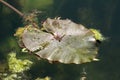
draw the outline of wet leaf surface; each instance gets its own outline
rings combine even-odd
[[[96,57],[98,49],[96,45],[96,40],[93,32],[90,30],[84,27],[83,25],[77,24],[67,19],[66,20],[56,19],[52,19],[48,18],[43,24],[43,29],[39,29],[32,26],[30,26],[26,27],[26,28],[22,34],[22,38],[21,39],[24,46],[26,48],[31,52],[32,52],[37,55],[41,58],[46,59],[52,62],[57,61],[59,62],[68,64],[71,63],[79,64],[94,61],[98,61],[98,59],[96,59]]]

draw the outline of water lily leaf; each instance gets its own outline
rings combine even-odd
[[[49,19],[49,18],[43,23],[43,27],[42,30],[34,27],[27,27],[24,31],[22,35],[22,43],[23,43],[25,48],[26,48],[30,51],[37,55],[41,58],[46,59],[52,62],[57,61],[59,62],[68,64],[71,63],[79,64],[93,61],[97,61],[96,56],[98,52],[98,47],[96,45],[97,42],[96,41],[95,34],[90,30],[86,28],[82,25],[78,24],[75,23],[70,20],[66,19],[67,20],[55,19]]]

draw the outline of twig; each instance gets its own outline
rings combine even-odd
[[[25,15],[24,14],[14,7],[8,3],[3,0],[0,0],[1,4],[2,3],[14,11],[21,16]]]

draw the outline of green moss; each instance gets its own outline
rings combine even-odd
[[[32,62],[29,60],[25,60],[17,59],[16,57],[16,53],[12,52],[9,54],[8,61],[9,71],[11,71],[13,73],[17,73],[25,71],[29,69],[30,69],[30,68],[33,63],[34,62]]]
[[[99,33],[101,32],[95,29],[89,29],[94,33],[95,39],[102,41],[105,40],[105,39],[101,33]]]
[[[17,74],[12,74],[8,76],[4,78],[2,79],[4,80],[14,80],[18,77]],[[18,78],[18,80],[19,80],[19,79]]]
[[[24,32],[25,28],[23,27],[21,27],[17,29],[15,34],[14,35],[14,36],[21,37],[23,32]]]

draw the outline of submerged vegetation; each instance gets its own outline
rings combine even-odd
[[[1,65],[1,67],[6,67],[6,70],[1,73],[0,74],[0,79],[3,80],[31,80],[31,77],[25,72],[29,70],[30,70],[30,69],[33,64],[33,62],[28,59],[20,59],[19,57],[19,60],[16,56],[16,53],[14,52],[12,52],[8,54],[8,60],[6,61],[8,61],[6,65]],[[34,80],[50,80],[50,77],[40,78],[39,77]],[[0,70],[2,70],[1,68]]]
[[[32,61],[25,59],[27,60],[21,60],[16,58],[16,53],[12,52],[11,52],[8,57],[8,61],[9,71],[13,73],[19,73],[30,69],[30,66],[34,63]]]
[[[26,76],[25,71],[29,70],[31,66],[33,63],[33,62],[27,59],[23,60],[24,59],[19,59],[16,57],[16,53],[14,52],[12,52],[8,54],[8,60],[6,61],[8,61],[6,66],[3,67],[7,67],[6,71],[0,74],[0,79],[5,80],[20,80],[27,79],[27,80],[30,78]]]

